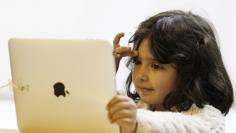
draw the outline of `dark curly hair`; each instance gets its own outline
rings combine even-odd
[[[166,96],[163,104],[165,109],[169,110],[173,107],[176,107],[178,111],[187,111],[195,103],[200,109],[206,104],[211,105],[220,110],[225,115],[227,114],[233,102],[233,90],[231,82],[224,65],[217,41],[215,35],[215,31],[212,24],[211,24],[203,18],[198,15],[188,12],[177,10],[173,10],[160,13],[147,19],[140,24],[134,35],[130,38],[129,43],[133,43],[134,47],[133,49],[138,49],[140,44],[144,38],[149,38],[149,47],[152,54],[159,63],[164,64],[175,64],[177,73],[177,81],[176,88]],[[135,92],[131,92],[132,74],[132,70],[127,79],[126,83],[127,95],[136,101],[140,99],[139,95]],[[130,58],[127,64],[127,66],[131,65],[135,58]]]

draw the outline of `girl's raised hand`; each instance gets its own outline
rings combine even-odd
[[[121,133],[134,133],[136,129],[137,123],[136,114],[137,110],[137,106],[136,105],[132,99],[124,95],[119,94],[115,96],[114,96],[108,104],[107,107],[108,113],[108,117],[111,123],[115,123],[119,125],[121,130]]]
[[[123,57],[127,56],[134,57],[138,55],[138,52],[137,51],[133,51],[130,47],[126,46],[128,47],[121,47],[120,44],[120,40],[124,35],[123,31],[122,33],[118,33],[115,37],[113,41],[113,45],[114,51],[113,49],[113,54],[115,58],[116,67],[116,71],[118,70],[120,61],[122,58]]]

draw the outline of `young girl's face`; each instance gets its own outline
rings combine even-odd
[[[159,64],[154,58],[149,49],[148,41],[148,37],[141,42],[141,43],[138,50],[138,55],[134,61],[135,63],[134,69],[132,75],[133,82],[137,92],[139,95],[142,101],[148,104],[155,105],[157,106],[155,107],[162,107],[162,104],[167,94],[172,91],[175,85],[176,77],[176,71],[171,64]]]

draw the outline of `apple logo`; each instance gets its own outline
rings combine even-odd
[[[66,94],[70,94],[69,93],[66,89],[65,91],[65,87],[63,83],[59,82],[58,82],[53,85],[54,91],[54,95],[58,97],[60,96],[64,96],[65,98]]]

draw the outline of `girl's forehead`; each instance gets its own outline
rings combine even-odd
[[[150,50],[149,45],[149,39],[148,38],[144,38],[139,45],[138,52],[138,57],[145,60],[155,60],[155,59]]]

